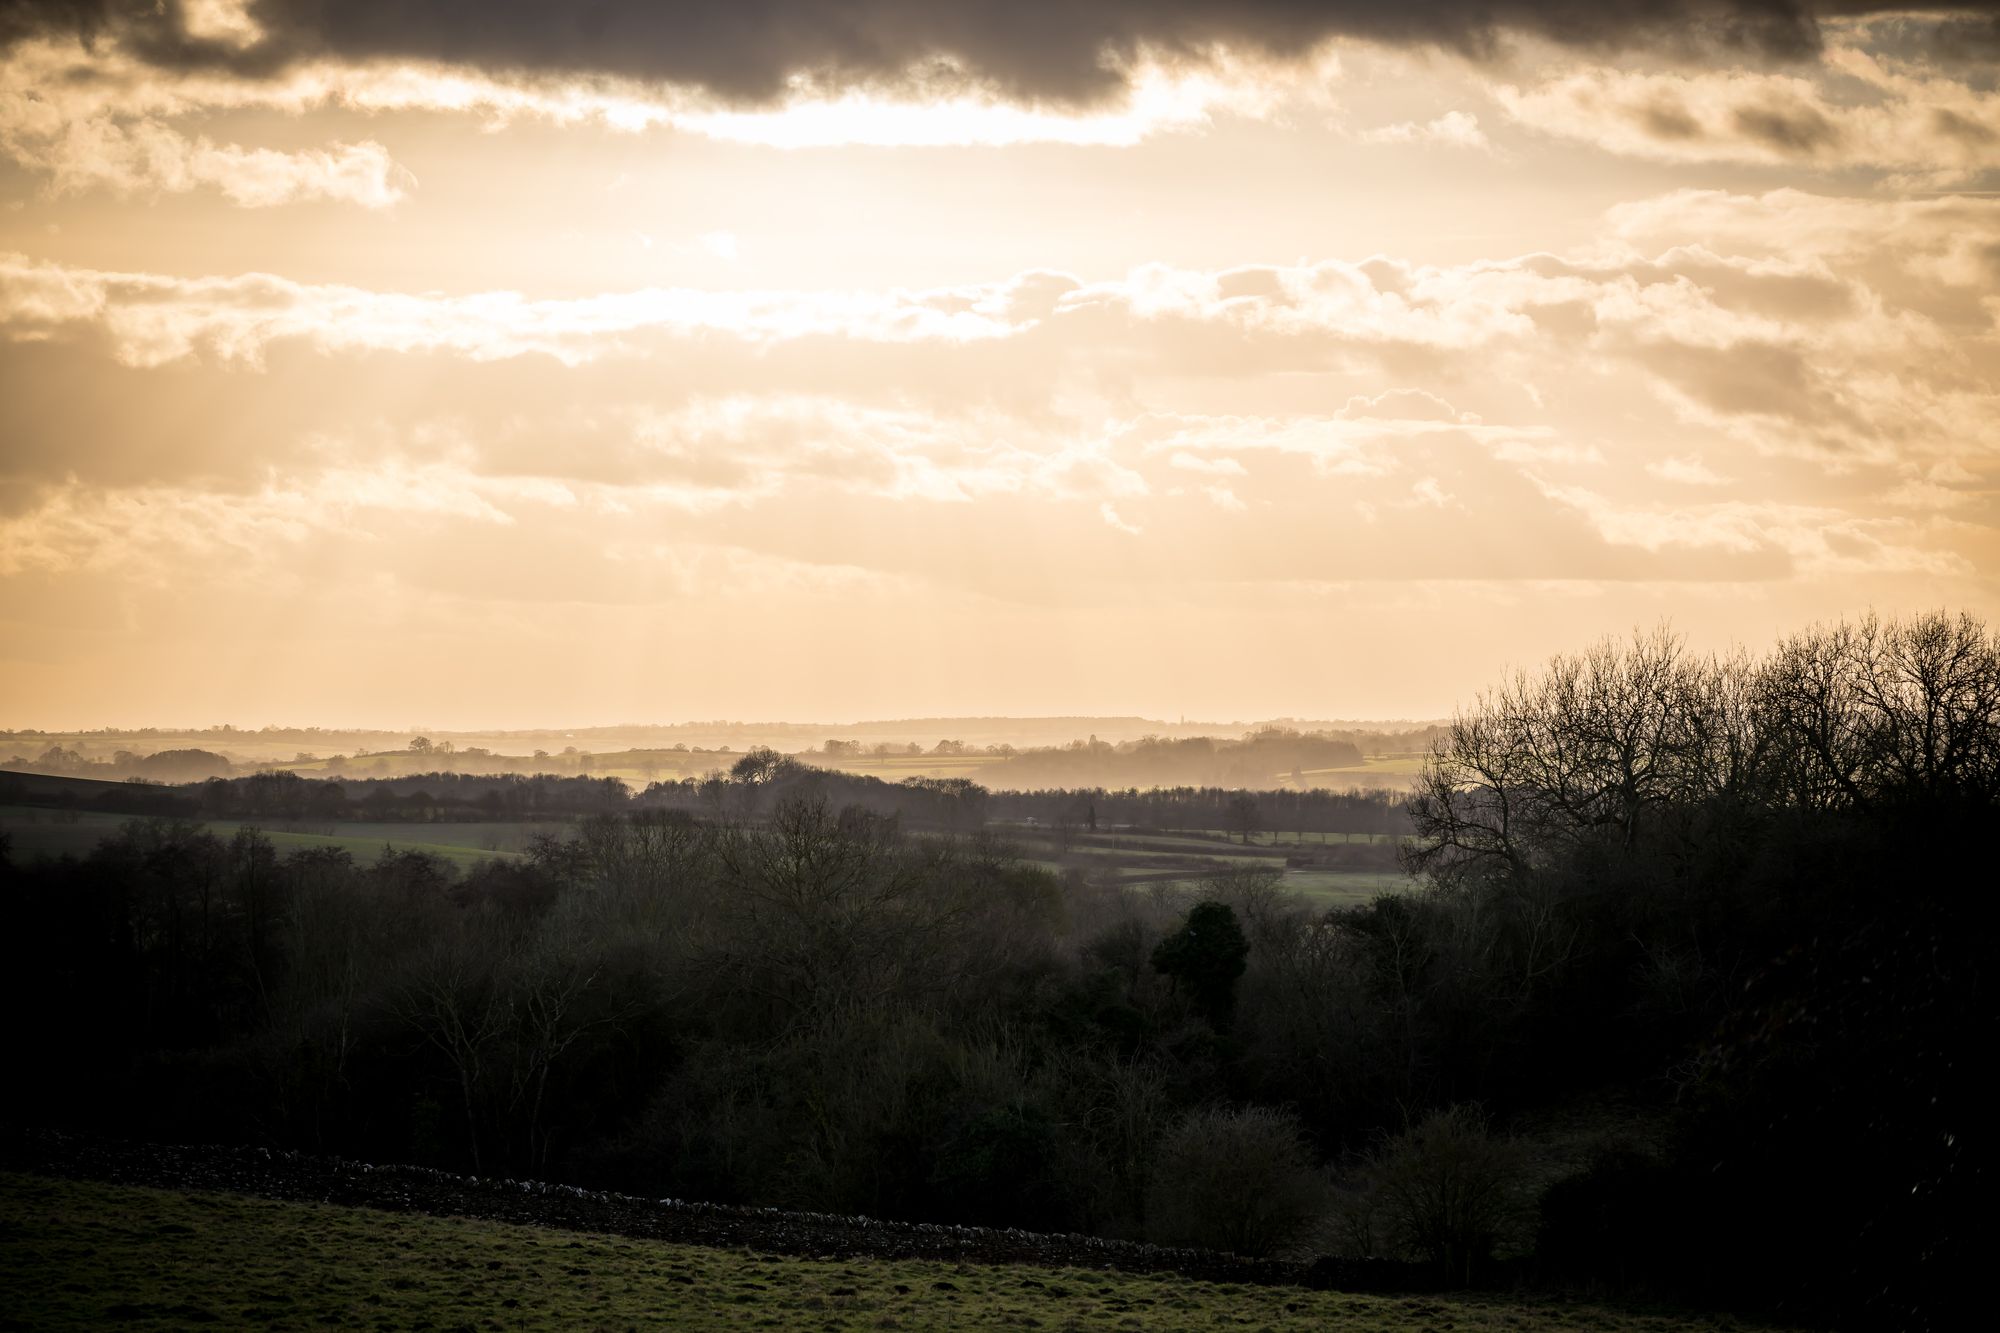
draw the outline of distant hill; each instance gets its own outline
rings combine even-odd
[[[136,814],[197,814],[200,805],[193,792],[148,783],[103,780],[0,770],[0,805],[26,805]]]
[[[958,742],[968,747],[1043,748],[1093,740],[1111,744],[1206,737],[1233,740],[1267,729],[1352,736],[1405,734],[1435,725],[1422,720],[1163,720],[1134,715],[1061,715],[1038,717],[961,716],[847,721],[700,721],[512,729],[228,727],[0,731],[0,767],[60,772],[66,765],[120,763],[116,776],[147,776],[179,781],[228,771],[173,775],[143,771],[144,760],[189,751],[192,763],[301,766],[329,758],[405,752],[419,735],[441,750],[485,750],[504,755],[527,756],[540,749],[554,755],[569,749],[593,752],[673,748],[741,751],[762,745],[792,753],[822,747],[828,740],[856,742],[865,747],[915,744],[928,752],[941,742]]]

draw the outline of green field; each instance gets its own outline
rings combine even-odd
[[[1367,905],[1382,893],[1403,892],[1415,888],[1415,882],[1400,875],[1302,870],[1287,872],[1279,886],[1314,910]],[[1145,882],[1154,886],[1176,888],[1192,892],[1200,892],[1207,882],[1198,876],[1181,879],[1149,879]]]
[[[1389,872],[1285,868],[1283,856],[1267,836],[1251,847],[1190,834],[1079,833],[1066,856],[1040,831],[1014,830],[1022,852],[1034,865],[1059,873],[1066,868],[1081,868],[1101,878],[1158,882],[1164,876],[1191,883],[1222,870],[1257,865],[1283,874],[1282,885],[1320,908],[1367,902],[1378,893],[1410,888],[1409,878]],[[519,855],[537,834],[563,834],[570,826],[559,822],[335,823],[312,825],[256,825],[281,853],[299,848],[338,847],[362,862],[372,861],[385,848],[434,854],[465,870],[486,859]],[[0,829],[12,837],[13,856],[22,861],[68,855],[81,857],[114,833],[133,816],[95,812],[68,812],[34,807],[0,806]],[[218,837],[230,838],[246,821],[218,820],[206,824]]]
[[[894,783],[910,777],[941,778],[977,778],[980,770],[1004,761],[1005,755],[925,755],[903,756],[845,756],[841,757],[807,756],[806,761],[819,766],[844,772],[876,776]]]
[[[457,1219],[0,1174],[0,1327],[12,1329],[229,1327],[513,1330],[760,1327],[826,1330],[1020,1327],[1187,1330],[1219,1327],[1414,1330],[1632,1329],[1654,1333],[1745,1328],[1734,1320],[1616,1311],[1564,1301],[1476,1296],[1403,1298],[1197,1282],[1167,1275],[891,1260],[813,1260]]]
[[[1384,872],[1295,869],[1286,872],[1281,887],[1306,899],[1318,907],[1346,906],[1364,904],[1384,893],[1407,891],[1415,886],[1415,881],[1400,873]]]
[[[1079,834],[1079,841],[1088,842],[1094,840],[1106,845],[1127,845],[1221,856],[1255,854],[1253,849],[1375,844],[1395,841],[1399,835],[1379,833],[1334,833],[1279,831],[1252,832],[1247,846],[1238,834],[1196,831],[1140,831],[1118,828]],[[1017,832],[1024,831],[1020,825],[995,825]],[[1044,827],[1038,831],[1045,836],[1048,830]]]
[[[537,832],[559,832],[567,826],[555,823],[342,823],[315,826],[329,832],[255,824],[281,853],[304,847],[336,847],[345,849],[358,860],[372,860],[387,845],[399,851],[420,851],[439,856],[463,868],[492,857],[517,855]],[[22,861],[66,855],[85,856],[100,841],[112,835],[134,816],[93,812],[68,812],[32,807],[0,806],[0,829],[11,836],[14,856]],[[212,833],[229,839],[246,821],[203,821]]]
[[[1428,759],[1427,755],[1413,754],[1373,758],[1356,765],[1303,770],[1300,775],[1305,787],[1323,787],[1336,789],[1382,787],[1393,789],[1407,789],[1415,783]],[[1274,781],[1292,786],[1290,773],[1274,774]]]
[[[1219,857],[1256,856],[1253,846],[1247,847],[1232,835],[1226,838],[1221,834],[1206,835],[1199,833],[1146,833],[1117,830],[1079,835],[1079,842],[1110,846],[1131,847],[1168,852]]]
[[[1206,847],[1133,849],[1093,843],[1081,837],[1068,851],[1067,855],[1093,862],[1163,863],[1159,868],[1166,868],[1176,862],[1197,863],[1223,869],[1240,866],[1262,866],[1282,870],[1285,864],[1283,855],[1240,854],[1247,850],[1238,848],[1235,855],[1213,846]],[[1024,845],[1039,848],[1053,848],[1056,843],[1024,840]]]
[[[1250,834],[1251,846],[1334,846],[1346,844],[1371,844],[1397,841],[1402,835],[1378,833],[1330,833],[1278,831],[1267,831]]]
[[[1250,847],[1196,834],[1105,832],[1076,834],[1066,854],[1045,830],[1013,829],[1014,836],[1034,864],[1053,871],[1079,867],[1103,879],[1198,886],[1206,876],[1241,868],[1264,868],[1281,874],[1281,887],[1318,909],[1364,904],[1382,893],[1404,891],[1413,887],[1414,880],[1392,869],[1372,870],[1287,868],[1282,850],[1294,841],[1260,834]],[[1354,843],[1389,842],[1388,835],[1354,835]],[[1326,840],[1336,846],[1344,840],[1336,833]]]
[[[1235,844],[1224,840],[1220,835],[1208,836],[1193,833],[1113,831],[1080,835],[1085,838],[1097,838],[1117,843],[1159,848],[1176,851],[1222,853]]]

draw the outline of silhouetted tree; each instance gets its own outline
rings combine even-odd
[[[1232,909],[1226,904],[1206,900],[1192,907],[1180,928],[1159,943],[1151,957],[1153,969],[1171,978],[1176,988],[1185,986],[1191,1005],[1219,1032],[1227,1029],[1233,1016],[1237,981],[1244,973],[1250,948]]]

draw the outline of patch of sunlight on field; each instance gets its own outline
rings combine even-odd
[[[1300,770],[1304,786],[1340,789],[1379,786],[1406,789],[1421,773],[1428,756],[1411,755],[1365,759],[1361,764]],[[1274,775],[1274,781],[1288,783],[1293,774],[1289,770]]]
[[[1305,869],[1287,871],[1280,886],[1321,907],[1346,906],[1363,904],[1384,893],[1408,891],[1417,885],[1409,876],[1394,872],[1330,871]]]
[[[12,1327],[165,1329],[198,1326],[305,1330],[326,1327],[539,1330],[642,1327],[819,1329],[1042,1327],[1184,1330],[1229,1326],[1386,1330],[1632,1329],[1648,1333],[1745,1328],[1735,1321],[1603,1309],[1562,1300],[1478,1295],[1395,1297],[1199,1282],[1162,1274],[893,1260],[806,1259],[469,1220],[0,1175],[0,1303]]]
[[[969,755],[965,756],[885,756],[833,757],[811,755],[802,757],[803,761],[814,766],[852,774],[874,776],[893,783],[911,777],[934,778],[977,778],[981,770],[1003,761],[1004,756]]]

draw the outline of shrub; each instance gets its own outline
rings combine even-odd
[[[1484,1115],[1477,1106],[1463,1104],[1432,1112],[1384,1144],[1371,1157],[1359,1195],[1348,1209],[1350,1231],[1402,1258],[1436,1263],[1446,1283],[1470,1283],[1501,1241],[1511,1239],[1526,1217],[1523,1205],[1524,1163],[1517,1145],[1489,1133]]]
[[[1294,1115],[1266,1108],[1198,1110],[1165,1134],[1156,1156],[1148,1199],[1147,1233],[1156,1242],[1228,1250],[1251,1256],[1268,1255],[1296,1236],[1316,1214],[1323,1198],[1323,1188]]]

